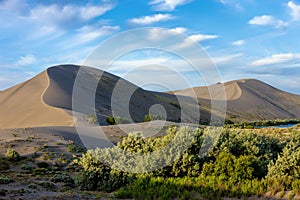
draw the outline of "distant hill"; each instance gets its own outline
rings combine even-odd
[[[107,125],[106,120],[108,116],[117,115],[122,117],[123,111],[129,108],[129,112],[134,122],[142,122],[152,106],[159,104],[165,108],[167,115],[167,120],[175,122],[194,122],[198,120],[197,115],[200,109],[200,123],[207,122],[211,119],[211,105],[208,87],[197,87],[183,90],[166,93],[154,92],[145,90],[115,75],[92,68],[86,67],[82,67],[85,74],[85,80],[79,83],[79,87],[84,90],[84,95],[88,96],[93,92],[89,86],[90,83],[98,79],[99,72],[103,73],[96,89],[95,102],[95,106],[98,120],[100,125]],[[74,82],[80,66],[72,65],[59,65],[48,69],[35,77],[25,82],[0,92],[0,129],[32,127],[63,126],[74,126],[72,114],[72,98]],[[300,118],[300,96],[291,94],[281,91],[258,80],[247,79],[247,80],[232,81],[224,84],[226,94],[227,108],[227,118],[236,121],[246,120],[273,119]],[[85,115],[93,114],[93,108],[89,108],[82,102],[84,109],[76,111]],[[223,83],[209,86],[210,89],[217,91],[223,87]],[[117,84],[120,91],[115,93],[113,100],[111,97]],[[199,104],[195,99],[191,98],[193,90],[198,98]],[[113,101],[117,105],[112,114],[111,102]],[[129,99],[125,96],[133,92]],[[216,94],[215,100],[221,100]],[[182,114],[182,108],[185,108]]]
[[[222,84],[218,84],[207,87],[199,87],[184,89],[186,90],[175,91],[174,94],[181,95],[190,96],[193,90],[197,96],[201,101],[205,101],[209,102],[211,98],[209,94],[209,88],[213,90],[217,90],[224,86],[225,90],[227,105],[227,118],[231,119],[235,121],[250,120],[278,119],[300,118],[300,95],[291,94],[280,90],[273,87],[261,81],[253,79],[245,79],[241,80],[232,81]],[[215,100],[220,100],[216,94]]]

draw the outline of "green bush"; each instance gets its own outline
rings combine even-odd
[[[0,177],[0,184],[8,184],[14,182],[14,180],[8,177]]]
[[[146,122],[158,120],[162,120],[165,118],[162,116],[151,114],[147,114],[144,119],[144,122]]]
[[[49,164],[45,162],[38,162],[37,165],[38,168],[48,168],[49,166]]]
[[[8,163],[7,159],[0,157],[0,168],[1,172],[3,170],[8,170],[10,168],[9,161]]]
[[[20,158],[20,154],[16,151],[13,149],[7,149],[7,151],[5,157],[9,160],[14,161],[18,161]]]
[[[74,182],[73,178],[69,175],[67,174],[55,174],[55,175],[51,177],[50,181],[56,183],[60,182],[64,183],[73,184]]]
[[[27,164],[23,164],[21,165],[21,169],[22,169],[26,171],[30,171],[34,168],[33,167]]]
[[[116,125],[116,122],[113,116],[109,116],[108,118],[107,116],[106,122],[110,125]]]
[[[107,124],[111,125],[122,124],[126,124],[130,123],[130,121],[120,116],[108,116],[106,119]]]
[[[37,182],[37,184],[38,185],[45,188],[46,189],[52,191],[54,191],[55,187],[56,186],[52,183],[47,181],[41,181]]]
[[[268,190],[273,194],[282,191],[288,191],[293,190],[294,194],[299,193],[300,168],[300,132],[297,128],[290,129],[282,134],[259,133],[253,129],[227,128],[223,129],[218,140],[215,145],[205,158],[200,158],[199,155],[205,136],[210,133],[210,128],[193,130],[187,127],[169,127],[163,137],[144,138],[142,133],[132,133],[125,137],[113,148],[88,150],[77,163],[83,169],[74,180],[80,189],[89,190],[111,191],[118,190],[114,193],[117,198],[152,199],[188,199],[193,198],[198,194],[202,197],[209,199],[220,199],[224,197],[242,197],[265,194]],[[148,163],[158,166],[158,170],[140,174],[131,174],[113,170],[117,168],[125,170],[142,171],[148,170]],[[191,144],[183,151],[178,151],[184,142]],[[153,157],[147,160],[147,153],[152,153]],[[124,157],[119,155],[125,152],[131,153]],[[104,160],[111,168],[100,162]],[[168,160],[173,160],[168,165],[164,165]],[[132,164],[131,154],[135,160]],[[159,168],[162,164],[165,168]]]

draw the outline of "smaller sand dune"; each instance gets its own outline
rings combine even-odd
[[[194,96],[198,98],[204,99],[225,100],[232,100],[240,98],[240,97],[242,93],[241,89],[238,84],[237,81],[232,81],[224,84],[218,84],[212,85],[210,86],[189,88],[184,90],[176,91],[175,92],[176,95],[189,96]],[[245,80],[241,80],[238,82],[242,82]]]

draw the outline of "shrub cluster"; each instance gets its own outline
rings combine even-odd
[[[113,148],[90,150],[82,156],[78,163],[83,169],[76,178],[75,182],[80,188],[85,190],[116,191],[115,195],[119,198],[132,198],[143,199],[154,198],[165,199],[178,198],[189,199],[199,195],[211,199],[217,199],[225,196],[232,197],[238,197],[256,195],[260,195],[268,191],[274,192],[292,190],[298,194],[300,190],[300,133],[298,129],[289,129],[291,137],[281,138],[274,135],[260,134],[251,130],[235,128],[223,128],[218,140],[206,157],[198,157],[205,138],[210,138],[210,128],[202,129],[198,128],[192,129],[188,127],[170,127],[166,132],[165,136],[153,138],[143,138],[141,133],[130,134],[126,137]],[[105,161],[106,165],[101,162]]]

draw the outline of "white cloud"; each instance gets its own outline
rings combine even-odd
[[[36,63],[37,60],[35,56],[31,54],[28,54],[28,55],[20,57],[20,58],[17,62],[18,65],[20,66],[24,66]]]
[[[239,58],[243,56],[243,54],[239,53],[240,54],[235,54],[223,56],[217,57],[211,57],[212,61],[216,64],[218,65],[222,65],[226,63],[230,62],[236,59],[237,58]]]
[[[88,44],[88,43],[93,41],[97,39],[115,32],[119,30],[121,28],[118,26],[100,26],[96,24],[97,25],[90,25],[84,26],[78,29],[77,30],[78,33],[69,39],[63,42],[62,46],[64,46],[64,48],[71,48],[75,46],[84,45]]]
[[[172,11],[178,6],[186,4],[192,1],[190,0],[153,0],[148,4],[153,5],[152,9],[159,11]]]
[[[85,20],[89,20],[102,15],[113,8],[113,5],[109,4],[102,6],[87,6],[80,8],[80,14],[82,19]]]
[[[243,40],[239,40],[232,42],[232,45],[237,46],[241,46],[245,44],[245,41]]]
[[[187,30],[186,28],[182,27],[175,27],[177,28],[169,29],[172,31],[176,33],[181,34],[185,33]]]
[[[233,7],[238,10],[240,10],[240,11],[244,9],[241,5],[239,1],[235,0],[218,0],[218,2],[224,5],[227,5]]]
[[[282,64],[290,62],[300,62],[300,54],[297,54],[288,53],[284,54],[275,54],[265,58],[259,59],[255,61],[250,64],[252,66],[262,66],[267,65]]]
[[[267,26],[274,26],[276,28],[281,28],[287,26],[287,23],[281,20],[269,15],[264,15],[260,16],[256,16],[250,20],[249,21],[248,23],[252,25]]]
[[[51,4],[53,5],[47,6],[43,5],[37,6],[30,10],[30,13],[29,18],[35,21],[36,21],[48,24],[59,25],[64,24],[67,22],[76,20],[77,21],[86,21],[102,15],[113,8],[113,5],[110,4],[97,6],[93,5],[82,6],[66,5],[63,6],[55,4]]]
[[[155,15],[147,16],[142,16],[144,17],[130,19],[129,22],[142,25],[146,25],[162,21],[167,21],[175,18],[170,14],[153,14]]]
[[[200,42],[206,40],[215,39],[219,37],[216,35],[208,35],[200,34],[197,34],[189,36],[189,39],[193,40],[195,42]]]
[[[291,2],[288,2],[288,7],[289,7],[291,11],[290,14],[293,18],[295,20],[300,20],[300,5],[295,4],[293,1],[289,1]]]
[[[190,47],[194,44],[200,42],[207,40],[210,40],[218,38],[220,36],[214,35],[197,34],[193,35],[192,35],[187,38],[181,43],[173,44],[175,45],[169,48],[174,49],[182,49]]]
[[[159,41],[164,40],[169,37],[178,34],[182,34],[186,32],[187,30],[186,28],[180,27],[175,27],[177,28],[169,29],[153,28],[152,27],[149,31],[149,35],[148,38],[152,41]]]

